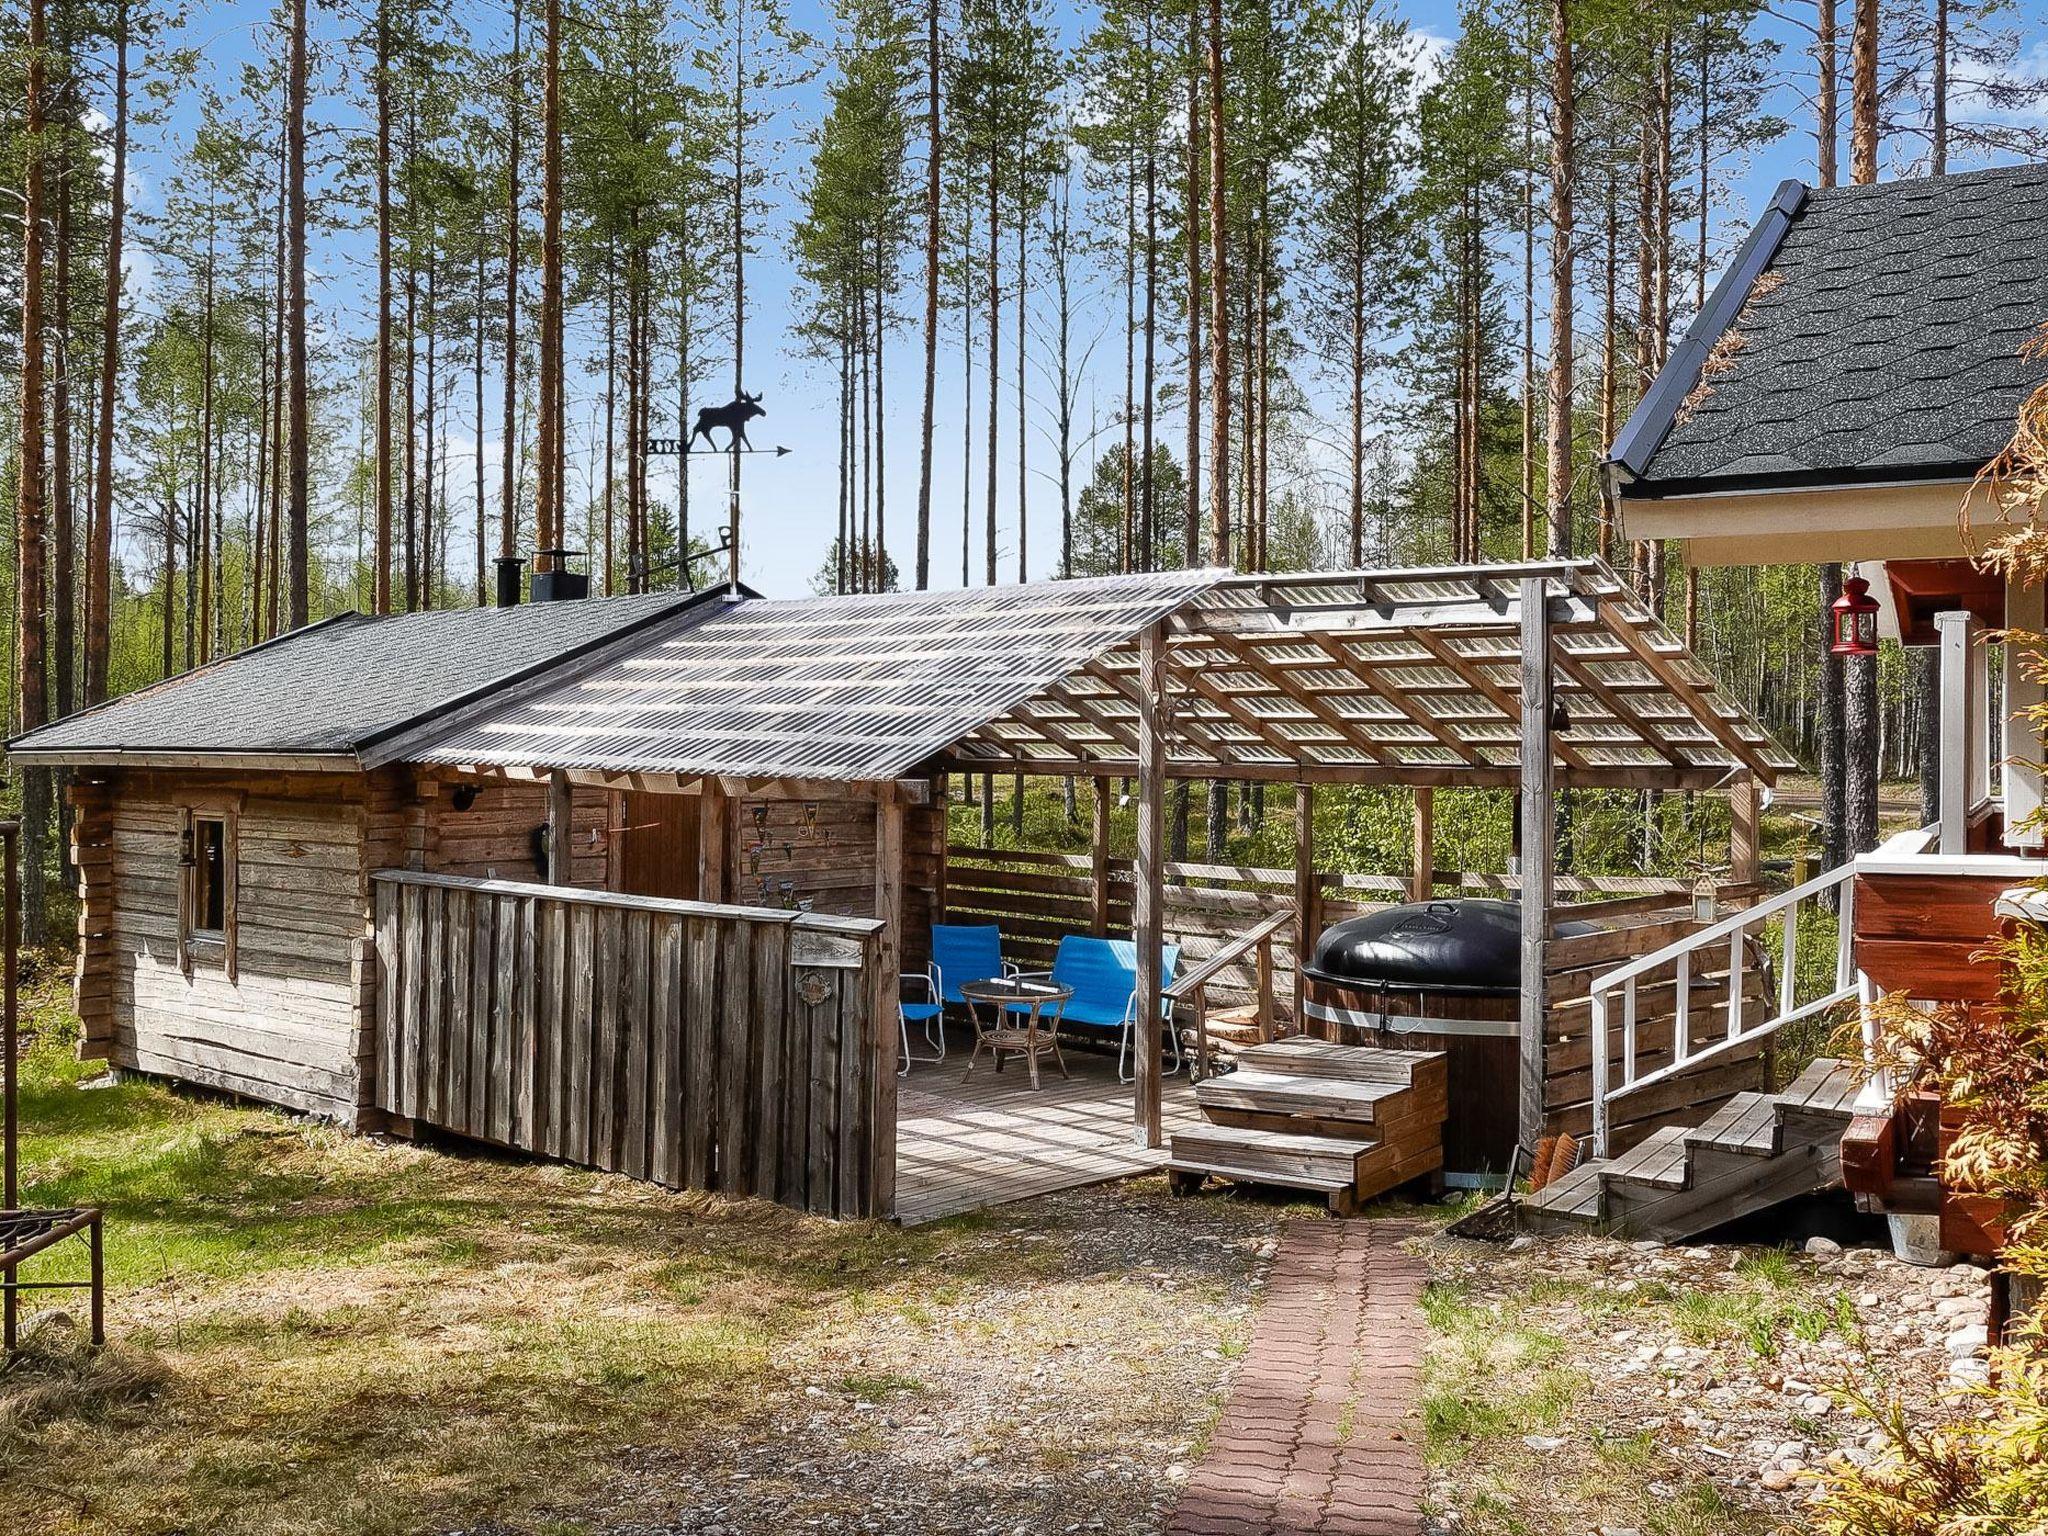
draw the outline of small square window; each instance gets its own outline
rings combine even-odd
[[[193,908],[195,932],[208,937],[223,937],[226,925],[226,822],[213,818],[196,818],[194,824],[194,895]]]

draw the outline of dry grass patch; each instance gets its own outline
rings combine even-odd
[[[97,1066],[72,1061],[59,1006],[44,997],[51,1016],[24,1069],[25,1176],[31,1201],[106,1206],[110,1351],[84,1355],[52,1328],[0,1381],[0,1528],[56,1536],[341,1536],[467,1529],[547,1533],[604,1529],[616,1504],[677,1494],[640,1486],[622,1467],[705,1468],[762,1446],[764,1489],[792,1426],[830,1416],[811,1438],[901,1452],[907,1429],[870,1419],[952,1421],[969,1402],[1029,1413],[1101,1392],[1091,1373],[1113,1363],[1123,1425],[1153,1427],[1156,1467],[1119,1498],[1135,1509],[1204,1414],[1245,1311],[1243,1289],[1271,1215],[1208,1201],[1192,1213],[1154,1186],[913,1229],[826,1222],[758,1203],[729,1203],[574,1170],[362,1138],[138,1081],[100,1087]],[[1216,1234],[1172,1259],[1159,1256],[1158,1232],[1206,1229]],[[1070,1437],[1038,1425],[1020,1447],[1060,1456]],[[849,1493],[843,1479],[802,1488],[804,1498]]]

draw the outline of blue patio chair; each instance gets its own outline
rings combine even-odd
[[[1014,975],[1016,968],[1002,960],[1000,928],[996,925],[934,924],[931,930],[931,969],[939,1003],[966,1004],[966,1000],[959,990],[962,984]]]
[[[901,1048],[898,1075],[907,1075],[912,1063],[937,1063],[945,1060],[946,1048],[943,1024],[944,1005],[936,965],[925,972],[901,974],[899,990],[899,1021],[901,1032]],[[930,1053],[913,1055],[910,1042],[910,1030],[913,1023],[920,1026]],[[904,993],[911,990],[923,990],[923,1001],[905,1001]]]
[[[1061,938],[1051,971],[1031,974],[1072,989],[1073,995],[1062,1011],[1060,1022],[1120,1031],[1118,1067],[1120,1081],[1131,1082],[1133,1074],[1129,1066],[1138,1007],[1137,952],[1135,942],[1070,935]],[[1170,982],[1178,963],[1179,945],[1162,945],[1161,982]],[[1181,1070],[1182,1059],[1177,1030],[1165,1030],[1173,1061],[1172,1071]],[[1171,1003],[1162,999],[1162,1016],[1170,1025]]]

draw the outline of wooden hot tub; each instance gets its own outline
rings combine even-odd
[[[1442,1130],[1446,1181],[1471,1186],[1502,1181],[1518,1138],[1520,945],[1520,908],[1517,902],[1467,898],[1392,907],[1340,922],[1321,933],[1303,970],[1305,1026],[1326,1039],[1346,1043],[1445,1053],[1450,1109]]]

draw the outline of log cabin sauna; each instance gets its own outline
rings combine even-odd
[[[87,1055],[365,1127],[429,1128],[680,1186],[759,1196],[831,1214],[913,1218],[1166,1162],[1168,1133],[1221,1124],[1201,1085],[1165,1079],[1164,1030],[1173,1028],[1205,1065],[1320,1027],[1302,1008],[1302,957],[1323,925],[1406,893],[1517,897],[1511,1107],[1499,1130],[1521,1143],[1589,1119],[1592,1077],[1582,978],[1696,926],[1679,882],[1574,880],[1552,868],[1553,797],[1561,787],[1726,791],[1736,812],[1727,902],[1755,891],[1757,790],[1790,761],[1596,560],[1511,566],[1249,577],[1202,571],[995,589],[775,602],[744,593],[676,594],[328,621],[15,740],[14,761],[69,769],[82,897],[78,993]],[[932,921],[992,919],[1025,964],[1069,931],[1138,940],[1136,1082],[1091,1079],[1086,1136],[1050,1161],[960,1131],[975,1116],[1044,1128],[1051,1098],[949,1109],[953,1069],[899,1068],[898,976],[921,967]],[[1320,869],[1312,829],[1317,791],[1352,784],[1408,789],[1423,826],[1436,789],[1469,785],[1515,791],[1526,837],[1517,875],[1435,870],[1426,836],[1416,868],[1393,878]],[[1264,872],[1173,863],[1164,858],[1164,799],[1172,781],[1222,778],[1293,788],[1298,831],[1294,869]],[[1080,857],[948,846],[947,791],[965,773],[1069,775],[1093,790],[1095,848]],[[1702,1085],[1666,1076],[1635,1121],[1703,1111],[1769,1069],[1762,1051],[1722,1055]],[[1683,1067],[1667,1013],[1645,1006],[1625,1077]],[[1126,784],[1137,818],[1136,857],[1111,856],[1109,811]],[[1407,1177],[1436,1167],[1435,1131],[1381,1163]],[[1259,1119],[1234,1149],[1254,1158],[1281,1132]],[[1328,1072],[1345,1057],[1295,1052],[1288,1071]],[[1442,1097],[1435,1069],[1414,1081],[1419,1104]],[[1173,976],[1156,959],[1170,941],[1187,956]]]

